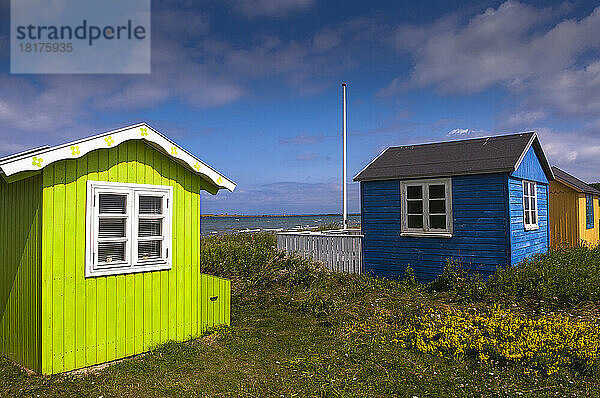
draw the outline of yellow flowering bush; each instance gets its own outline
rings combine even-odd
[[[382,341],[394,343],[426,353],[452,358],[467,356],[478,356],[480,360],[494,359],[521,363],[525,366],[530,366],[546,370],[549,374],[565,367],[580,369],[588,369],[597,365],[600,359],[600,327],[596,324],[584,321],[573,321],[562,315],[550,315],[535,319],[495,307],[488,313],[481,313],[474,310],[470,311],[439,309],[428,309],[406,318],[404,326]]]
[[[494,360],[508,362],[519,363],[526,367],[541,369],[551,374],[563,368],[586,370],[597,367],[600,363],[600,325],[587,321],[575,321],[564,315],[548,315],[538,318],[533,318],[519,314],[495,306],[488,312],[480,312],[476,310],[421,309],[404,316],[394,317],[388,313],[377,311],[365,321],[348,324],[342,330],[342,334],[348,337],[357,336],[368,338],[383,344],[395,344],[421,352],[448,358],[478,357],[482,361]]]

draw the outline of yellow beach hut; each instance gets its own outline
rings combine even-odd
[[[592,245],[597,245],[600,240],[600,192],[596,189],[570,174],[554,166],[552,170],[554,174],[555,180],[550,182],[549,210],[550,214],[550,244],[552,248],[562,245],[577,245],[581,243]]]

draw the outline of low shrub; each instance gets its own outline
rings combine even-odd
[[[302,312],[316,315],[318,317],[324,317],[329,316],[336,310],[336,305],[333,299],[324,294],[314,291],[310,291],[307,298],[300,303],[299,308]]]
[[[217,276],[225,277],[233,280],[232,293],[236,294],[248,288],[263,289],[278,284],[285,286],[302,286],[307,287],[326,278],[327,272],[323,265],[297,255],[289,255],[277,250],[275,235],[268,233],[258,233],[256,234],[235,234],[206,237],[202,238],[200,254],[201,258],[201,272]]]
[[[414,272],[413,268],[409,265],[408,265],[405,270],[404,275],[401,281],[400,282],[401,287],[407,290],[417,289],[420,288],[420,285],[416,278],[415,272]]]
[[[524,260],[517,266],[499,269],[492,275],[486,283],[485,289],[487,297],[525,297],[563,307],[584,302],[600,302],[600,246],[592,247],[580,246],[578,247],[567,247],[551,250],[545,254],[540,254]]]
[[[454,261],[448,261],[443,271],[434,281],[427,285],[427,290],[431,292],[451,292],[457,299],[464,300],[477,300],[482,298],[484,294],[485,282],[479,273],[465,269],[461,263]]]
[[[436,280],[427,285],[427,291],[450,292],[458,300],[470,301],[485,300],[489,301],[523,299],[523,298],[540,303],[545,307],[567,307],[587,302],[600,302],[600,246],[596,247],[578,246],[580,247],[565,247],[527,258],[516,266],[500,268],[486,279],[478,273],[466,269],[458,262],[448,262],[443,271]]]

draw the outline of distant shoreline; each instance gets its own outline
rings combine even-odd
[[[307,217],[328,216],[342,216],[342,214],[287,214],[265,215],[248,215],[226,214],[201,214],[201,217],[229,217],[233,218],[250,217]],[[360,213],[352,213],[347,216],[360,216]]]

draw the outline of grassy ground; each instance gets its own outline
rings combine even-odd
[[[466,277],[456,270],[434,289],[367,277],[329,274],[307,261],[282,256],[274,251],[272,236],[259,235],[234,238],[209,238],[203,245],[203,271],[233,278],[232,327],[217,329],[201,339],[183,343],[166,343],[150,353],[83,374],[46,376],[29,375],[6,359],[0,359],[0,396],[204,396],[227,397],[250,396],[297,397],[311,396],[334,397],[440,396],[600,396],[599,372],[568,368],[548,377],[542,372],[519,365],[490,361],[482,363],[473,357],[446,359],[405,349],[398,345],[382,344],[379,336],[397,325],[396,320],[422,306],[453,308],[484,307],[491,305],[486,292],[498,288],[498,281],[488,287]],[[570,294],[563,297],[569,304],[557,303],[531,293],[525,299],[507,293],[502,299],[504,305],[529,314],[551,311],[567,312],[590,319],[597,319],[598,307],[595,301],[581,300],[572,303]],[[384,319],[384,328],[373,333],[348,333],[375,319]],[[513,290],[520,294],[519,276],[505,276]],[[524,280],[534,278],[530,271]]]

